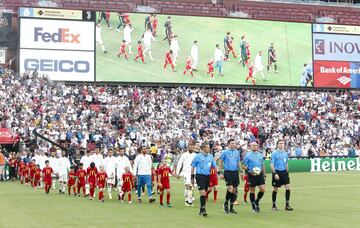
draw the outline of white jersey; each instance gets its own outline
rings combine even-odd
[[[177,165],[177,168],[176,173],[179,174],[180,174],[180,170],[182,169],[182,173],[186,174],[190,174],[191,172],[191,164],[193,160],[196,155],[193,151],[193,153],[186,152],[181,155]]]
[[[152,158],[151,156],[147,154],[143,155],[144,154],[141,154],[137,155],[134,161],[134,174],[139,175],[151,175],[152,171]]]
[[[41,171],[44,167],[45,169],[45,162],[48,158],[44,155],[42,155],[41,154],[39,163],[40,167]]]
[[[191,56],[193,59],[197,59],[199,55],[198,48],[199,47],[195,44],[193,44],[191,50]]]
[[[262,56],[258,54],[259,55],[256,55],[254,63],[254,68],[258,71],[264,70],[263,69],[262,60]]]
[[[103,161],[103,164],[106,172],[108,176],[108,178],[116,177],[115,176],[116,160],[116,158],[114,157],[108,157],[110,156],[106,157]]]
[[[58,170],[57,168],[59,175],[63,174],[61,175],[67,175],[69,170],[70,170],[70,162],[68,158],[66,157],[60,157],[58,160]]]
[[[103,43],[102,40],[101,31],[101,27],[100,26],[96,26],[96,42]]]
[[[129,167],[130,168],[130,172],[132,172],[131,164],[128,158],[129,157],[123,156],[118,156],[117,158],[116,156],[115,162],[117,177],[119,179],[123,178],[122,177],[122,174],[125,173],[125,167]]]
[[[86,170],[89,166],[90,168],[91,158],[92,157],[85,155],[81,157],[80,163],[84,164],[83,165],[83,168]]]
[[[155,37],[154,39],[152,32],[151,34],[151,31],[146,31],[144,34],[144,39],[143,37],[144,43],[144,45],[150,48],[151,42],[152,41],[156,41]]]
[[[223,54],[221,49],[217,48],[216,49],[214,54],[214,58],[215,62],[219,61],[223,61],[224,57],[224,54]]]
[[[58,158],[56,157],[50,157],[48,158],[49,162],[49,165],[53,170],[54,173],[58,173]]]
[[[103,163],[103,155],[99,154],[94,154],[91,156],[90,157],[91,162],[94,162],[96,167],[99,169],[100,165],[104,164]]]
[[[124,39],[127,43],[131,43],[131,32],[134,30],[129,26],[125,26],[124,31]]]
[[[175,39],[171,40],[171,42],[170,48],[173,52],[173,55],[176,56],[178,55],[178,51],[180,50],[178,40]]]

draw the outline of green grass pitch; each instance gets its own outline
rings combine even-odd
[[[247,70],[238,64],[231,55],[231,61],[223,63],[224,77],[219,78],[216,73],[214,80],[205,75],[208,60],[214,55],[215,45],[219,43],[223,50],[223,40],[228,30],[234,38],[235,53],[239,54],[239,44],[241,36],[245,34],[250,45],[251,56],[252,63],[259,50],[263,50],[263,58],[264,72],[269,80],[264,82],[259,74],[257,74],[257,85],[299,86],[300,78],[304,63],[308,63],[312,58],[311,39],[311,24],[239,19],[179,16],[172,16],[173,32],[178,35],[180,50],[176,68],[177,72],[173,73],[169,65],[167,72],[163,72],[164,56],[170,45],[161,41],[164,37],[164,25],[167,15],[158,15],[158,19],[157,42],[152,42],[152,53],[155,61],[151,62],[147,54],[145,58],[146,64],[133,61],[137,51],[137,43],[144,31],[144,21],[146,14],[129,14],[134,28],[132,35],[132,49],[134,53],[127,62],[123,56],[119,59],[116,55],[123,38],[123,31],[119,32],[108,29],[104,21],[102,21],[102,38],[109,53],[103,55],[100,46],[96,46],[96,75],[97,81],[175,83],[225,84],[252,85],[245,82],[245,78],[248,74]],[[195,79],[189,75],[185,76],[181,75],[185,67],[186,57],[190,55],[191,46],[194,40],[199,40],[199,72],[195,72]],[[271,42],[274,42],[277,53],[279,70],[278,74],[266,72],[267,50]],[[111,13],[111,26],[116,27],[118,23],[117,13]]]
[[[32,189],[16,183],[0,183],[0,227],[8,228],[15,227],[62,227],[178,227],[196,228],[203,227],[294,227],[304,228],[311,227],[317,228],[322,227],[358,227],[358,217],[360,196],[358,192],[360,185],[358,181],[360,176],[359,172],[343,172],[341,173],[323,173],[319,174],[307,173],[291,173],[291,183],[293,189],[291,195],[291,204],[294,208],[293,212],[284,212],[284,188],[280,190],[278,196],[278,206],[281,210],[277,212],[271,211],[271,194],[270,179],[266,180],[267,190],[261,202],[261,212],[257,214],[250,213],[250,205],[240,205],[234,207],[238,211],[238,215],[225,215],[222,209],[225,190],[224,181],[219,180],[219,200],[215,205],[212,201],[212,193],[206,207],[209,215],[206,219],[198,215],[199,195],[196,191],[195,207],[189,208],[183,204],[183,185],[181,179],[172,179],[172,200],[173,208],[159,208],[158,203],[158,195],[156,195],[157,203],[149,204],[146,196],[142,199],[146,201],[139,205],[133,192],[133,204],[121,203],[116,200],[107,200],[103,203],[96,201],[91,201],[87,198],[64,195],[60,195],[52,189],[50,195],[45,195],[43,189]],[[242,185],[238,200],[242,198]]]

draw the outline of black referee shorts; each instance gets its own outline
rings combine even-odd
[[[207,191],[209,186],[210,180],[210,175],[208,175],[196,174],[196,182],[198,186],[199,191],[200,190],[204,190]]]
[[[238,171],[226,171],[225,169],[224,173],[224,177],[226,184],[226,186],[230,186],[237,187],[239,184],[239,175]]]
[[[289,173],[285,170],[283,171],[275,171],[278,175],[279,176],[279,180],[276,180],[275,178],[275,174],[272,174],[272,186],[275,187],[281,187],[283,185],[291,184],[290,183]]]
[[[266,184],[265,183],[265,179],[262,171],[259,175],[255,176],[253,176],[250,172],[248,173],[249,185],[250,187],[254,187],[262,185]]]

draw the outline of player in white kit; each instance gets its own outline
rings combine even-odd
[[[123,181],[122,180],[122,176],[125,172],[125,167],[130,167],[130,171],[132,174],[131,164],[127,156],[125,156],[125,148],[123,147],[121,147],[117,149],[117,151],[119,155],[120,156],[116,157],[116,164],[115,162],[116,169],[117,183],[117,187],[119,195],[119,201],[120,199],[121,189]]]
[[[101,34],[101,24],[99,23],[97,23],[96,28],[96,43],[97,43],[101,46],[103,53],[107,53],[107,52],[104,45]]]
[[[181,172],[184,178],[185,192],[185,205],[188,206],[193,206],[192,202],[193,194],[193,187],[191,181],[191,164],[193,160],[196,155],[193,151],[194,151],[194,147],[195,146],[191,145],[189,147],[189,151],[182,154],[178,162],[176,172],[179,176]]]
[[[144,34],[143,39],[145,47],[144,51],[143,52],[144,57],[147,51],[149,52],[149,54],[150,60],[152,61],[154,60],[152,56],[151,49],[151,41],[158,41],[154,38],[153,34],[150,29],[147,29]]]
[[[198,45],[198,41],[195,40],[192,46],[191,51],[191,58],[193,63],[192,66],[193,71],[197,71],[197,66],[199,62],[199,54]]]
[[[264,74],[263,72],[264,66],[262,64],[262,51],[258,51],[260,52],[256,55],[254,63],[254,70],[253,75],[254,79],[256,77],[256,73],[260,73],[263,79],[263,80],[267,80],[267,79]]]
[[[83,165],[83,167],[86,171],[87,170],[89,166],[90,168],[90,164],[92,160],[91,154],[89,150],[87,150],[86,155],[83,155],[80,161],[80,163],[84,164]],[[87,196],[89,193],[89,185],[87,182],[85,185],[86,193]]]
[[[56,152],[51,152],[51,156],[48,158],[49,162],[49,166],[53,169],[53,173],[55,174],[58,173],[58,169],[57,171],[58,165],[58,158],[56,156]],[[56,180],[54,175],[52,182],[52,189],[54,189],[55,191]]]
[[[173,36],[172,36],[171,40],[170,49],[172,50],[173,54],[173,65],[176,66],[176,60],[177,60],[180,49],[179,44],[177,38],[179,36],[175,35]]]
[[[129,50],[129,54],[132,54],[131,47],[131,33],[133,30],[133,29],[131,25],[131,24],[126,24],[124,30],[124,39],[126,42]]]
[[[68,173],[70,169],[70,163],[69,159],[65,156],[65,152],[63,151],[60,158],[58,160],[58,168],[57,168],[59,179],[59,193],[64,195],[66,187],[68,179]]]
[[[115,183],[116,159],[117,158],[113,157],[113,152],[111,148],[108,150],[107,156],[104,158],[103,163],[104,167],[108,177],[107,182],[108,187],[108,191],[109,199],[112,199],[112,194],[111,196],[112,188],[114,185],[115,187]]]

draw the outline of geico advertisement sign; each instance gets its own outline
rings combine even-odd
[[[45,74],[49,76],[52,80],[63,81],[94,81],[94,52],[65,51],[45,50],[40,50],[20,49],[20,73],[23,73],[27,71],[33,71],[37,70],[41,74]]]
[[[345,35],[323,34],[313,34],[313,40],[314,60],[323,60],[346,61],[359,61],[360,57],[360,36],[354,35]]]
[[[53,20],[33,19],[26,19],[22,18],[20,24],[20,48],[58,49],[75,50],[94,50],[94,22],[72,21]]]

